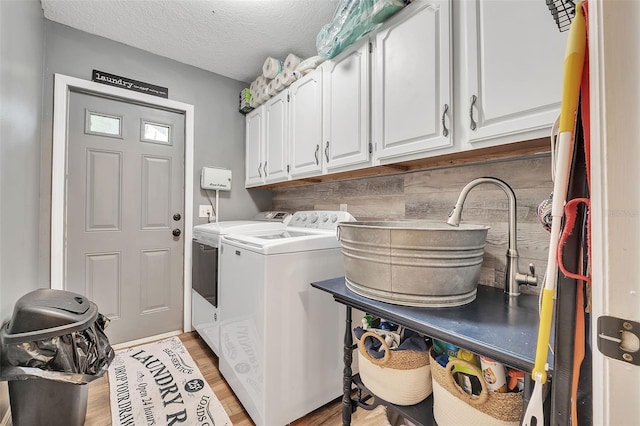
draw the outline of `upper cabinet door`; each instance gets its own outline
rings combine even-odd
[[[265,183],[271,183],[286,180],[288,176],[287,163],[288,113],[288,90],[286,90],[271,98],[265,102],[265,153],[264,157],[263,170],[265,178]]]
[[[463,45],[460,70],[461,80],[461,93],[459,111],[461,115],[460,125],[465,129],[466,139],[475,148],[546,136],[559,111],[562,89],[563,64],[567,33],[560,33],[544,1],[466,0],[458,3],[461,10],[461,24],[458,28]]]
[[[323,99],[323,85],[322,68],[317,68],[302,79],[295,82],[289,88],[290,99],[289,106],[290,152],[291,177],[295,178],[305,176],[322,174],[322,160],[321,156],[323,139],[322,135],[323,129],[322,115]]]
[[[370,163],[370,53],[370,44],[367,38],[359,42],[361,47],[355,46],[333,59],[325,62],[322,66],[325,70],[324,101],[324,117],[325,139],[321,150],[324,159],[326,172],[343,171],[350,168],[361,167]]]
[[[264,107],[259,107],[246,115],[246,157],[245,172],[246,176],[245,183],[246,187],[256,186],[264,183],[263,177],[264,175],[262,168],[263,147],[264,141]]]
[[[406,153],[424,157],[426,151],[452,146],[451,69],[451,6],[449,0],[437,0],[429,2],[415,2],[410,4],[399,14],[389,19],[382,30],[375,35],[373,90],[373,141],[376,146],[376,158],[385,163],[405,159]]]

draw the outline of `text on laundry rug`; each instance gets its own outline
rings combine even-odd
[[[110,368],[110,381],[112,388],[112,414],[114,425],[129,426],[142,424],[155,425],[197,424],[201,426],[224,425],[231,425],[229,418],[197,368],[179,340],[174,341],[168,340],[159,343],[172,346],[153,351],[140,347],[118,352]]]

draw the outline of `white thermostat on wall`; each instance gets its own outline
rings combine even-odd
[[[221,168],[209,167],[203,167],[201,175],[201,188],[208,190],[220,190],[229,191],[231,190],[232,174],[231,170]]]

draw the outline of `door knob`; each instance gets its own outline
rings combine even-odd
[[[181,215],[178,213],[177,213],[173,215],[173,220],[175,221],[179,221],[181,219]]]
[[[173,236],[178,237],[181,235],[181,230],[177,228],[172,231]]]

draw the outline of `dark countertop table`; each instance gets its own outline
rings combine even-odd
[[[403,306],[381,302],[358,295],[346,287],[344,278],[342,277],[310,284],[314,287],[332,294],[336,301],[346,305],[402,325],[433,338],[445,341],[484,356],[488,357],[525,372],[531,372],[534,365],[539,321],[538,312],[538,296],[522,295],[516,297],[510,302],[502,289],[479,285],[476,300],[463,306],[440,308],[423,308]],[[354,318],[354,326],[359,325],[359,318]]]

